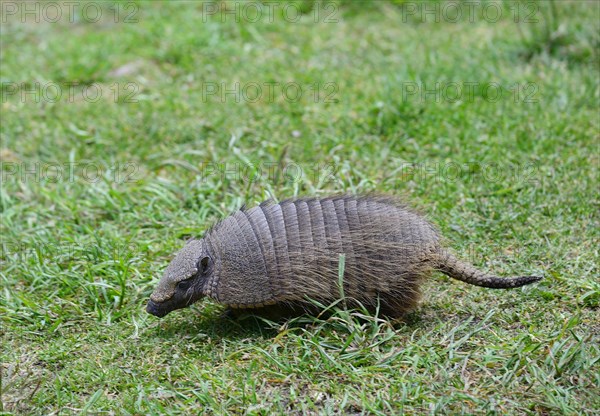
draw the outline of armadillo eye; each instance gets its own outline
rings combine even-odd
[[[177,283],[177,288],[180,290],[187,290],[191,285],[192,280],[191,278],[189,279],[183,280]]]
[[[205,273],[208,267],[209,259],[209,257],[205,257],[200,260],[201,273],[203,274]]]

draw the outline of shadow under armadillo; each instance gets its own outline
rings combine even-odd
[[[239,319],[229,317],[221,310],[215,310],[208,313],[204,309],[201,314],[191,314],[192,320],[189,314],[183,320],[183,315],[179,318],[171,319],[168,321],[158,321],[148,330],[153,332],[156,337],[167,340],[172,340],[174,337],[179,338],[185,338],[189,341],[198,340],[198,342],[205,343],[207,338],[215,340],[223,339],[238,340],[253,338],[272,338],[276,336],[278,332],[274,325],[269,325],[260,318],[254,316],[250,316]]]
[[[428,309],[426,305],[422,305],[419,311],[410,312],[402,316],[391,319],[382,312],[382,308],[367,308],[350,302],[350,307],[344,308],[342,301],[339,300],[327,306],[317,304],[312,306],[301,305],[285,305],[279,304],[253,309],[241,309],[223,308],[217,304],[209,302],[199,308],[198,312],[192,315],[195,319],[182,319],[178,318],[170,320],[168,324],[157,321],[156,328],[156,336],[165,339],[170,339],[174,337],[184,337],[192,340],[197,339],[201,342],[205,342],[206,338],[216,340],[220,339],[239,340],[253,338],[274,338],[281,332],[282,328],[304,328],[316,325],[325,325],[343,315],[343,319],[351,319],[361,323],[367,323],[371,321],[385,321],[401,331],[404,327],[409,333],[418,328],[426,330],[435,326],[444,317],[431,313],[424,313]]]

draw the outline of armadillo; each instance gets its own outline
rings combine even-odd
[[[415,308],[420,298],[420,285],[434,270],[470,284],[490,288],[514,288],[538,281],[542,277],[532,276],[502,278],[482,272],[470,264],[460,260],[443,247],[439,232],[424,217],[394,197],[338,195],[324,198],[299,198],[276,203],[268,200],[251,209],[243,208],[211,227],[202,238],[189,240],[167,267],[147,305],[147,312],[160,317],[174,310],[186,307],[206,296],[234,309],[262,309],[273,305],[294,308],[334,302],[342,295],[351,303],[372,309],[379,308],[388,316],[399,317]],[[343,274],[339,269],[343,254]]]

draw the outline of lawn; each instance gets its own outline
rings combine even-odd
[[[597,414],[600,407],[599,159],[600,7],[598,2],[418,2],[381,0],[372,2],[122,2],[1,2],[1,263],[0,280],[1,358],[0,413],[12,415],[141,414],[509,414],[546,415]],[[447,242],[459,256],[499,275],[543,275],[541,283],[504,292],[466,285],[437,274],[426,282],[421,307],[397,323],[356,311],[337,310],[332,316],[274,323],[253,318],[229,320],[220,305],[206,300],[159,320],[145,312],[145,303],[169,261],[190,236],[200,236],[211,224],[243,205],[304,195],[319,196],[342,192],[398,194],[438,225]]]

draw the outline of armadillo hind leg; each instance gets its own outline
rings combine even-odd
[[[398,287],[389,292],[378,294],[380,315],[389,318],[399,318],[416,309],[421,299],[421,291],[420,289],[423,276],[420,272],[413,275],[403,275],[403,279],[402,287]]]

